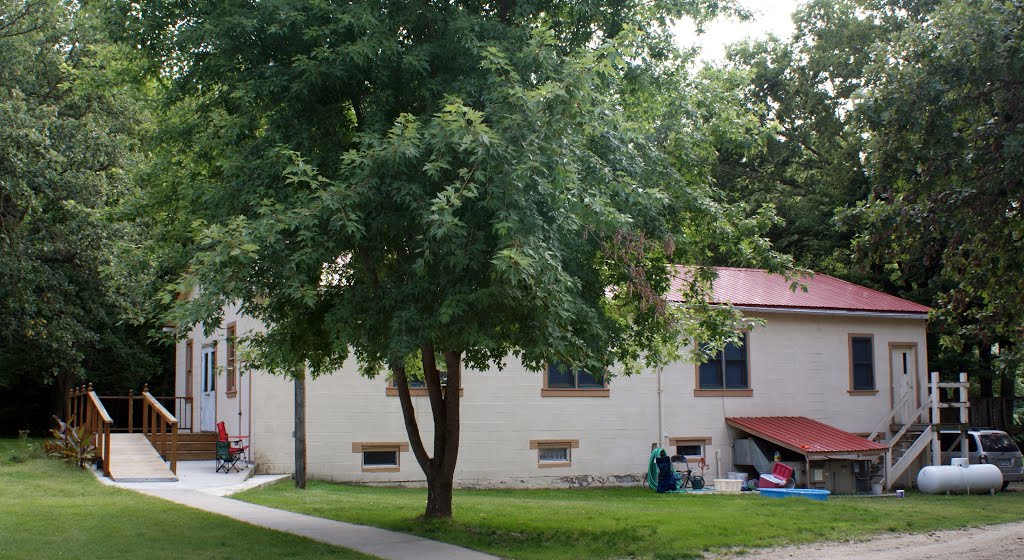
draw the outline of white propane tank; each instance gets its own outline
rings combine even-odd
[[[960,493],[984,493],[1000,489],[1003,483],[1003,478],[1001,472],[997,466],[990,464],[971,464],[973,465],[932,466],[922,467],[917,476],[917,486],[920,491],[931,494],[947,492]]]

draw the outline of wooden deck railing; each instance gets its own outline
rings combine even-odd
[[[103,471],[106,476],[110,477],[110,437],[113,421],[107,412],[101,400],[92,389],[92,384],[69,390],[65,405],[69,424],[76,428],[83,426],[90,432],[100,453]]]
[[[158,400],[149,393],[147,384],[143,389],[142,393],[143,405],[143,432],[165,460],[169,460],[171,471],[176,474],[178,421]],[[168,455],[168,444],[170,444],[170,452]]]
[[[102,397],[115,421],[114,432],[137,433],[141,428],[141,424],[135,420],[142,418],[142,403],[146,400],[143,396],[135,394],[131,389],[127,395],[108,395]],[[193,398],[189,396],[174,397],[170,396],[153,396],[167,409],[172,409],[174,417],[178,420],[178,429],[190,431],[192,427],[193,405]]]

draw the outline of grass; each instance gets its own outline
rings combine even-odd
[[[41,558],[170,559],[276,558],[313,559],[368,559],[372,557],[287,534],[267,530],[132,492],[102,485],[89,473],[43,457],[39,449],[40,441],[0,439],[0,558],[36,560]]]
[[[303,492],[286,483],[235,496],[250,502],[313,515],[401,531],[517,559],[620,558],[653,559],[696,558],[709,551],[745,549],[826,540],[861,539],[877,533],[921,532],[1024,520],[1024,492],[1001,493],[994,496],[934,496],[912,493],[905,499],[832,498],[828,503],[799,499],[770,499],[752,495],[661,495],[639,488],[560,490],[493,490],[457,491],[454,500],[455,518],[447,521],[427,521],[420,518],[425,504],[425,489],[364,487],[314,482]]]

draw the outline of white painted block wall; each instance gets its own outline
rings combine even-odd
[[[609,397],[541,397],[542,373],[528,371],[513,361],[502,371],[466,371],[463,378],[462,427],[456,481],[462,486],[559,486],[621,483],[620,476],[644,474],[652,442],[667,445],[666,437],[712,437],[706,451],[710,478],[721,478],[732,469],[731,439],[739,436],[723,420],[729,416],[804,416],[856,433],[869,433],[890,409],[888,344],[916,343],[918,386],[923,395],[927,369],[924,320],[775,312],[756,315],[768,321],[748,336],[752,397],[694,397],[695,365],[675,362],[661,371],[661,434],[658,415],[658,375],[654,372],[611,380]],[[421,483],[424,477],[411,451],[400,453],[400,472],[361,472],[361,454],[352,452],[352,442],[407,442],[398,397],[385,396],[386,378],[366,379],[359,376],[353,360],[339,371],[307,383],[308,468],[311,478],[335,481]],[[218,419],[227,421],[229,432],[251,430],[253,456],[262,472],[291,472],[293,461],[293,382],[254,371],[242,376],[237,397],[227,398],[220,382],[217,399]],[[849,395],[848,334],[869,332],[874,338],[876,395]],[[529,440],[579,439],[579,448],[572,450],[572,465],[560,468],[538,468],[537,451],[530,449]],[[195,346],[194,394],[199,396],[199,348],[220,336],[219,366],[225,366],[223,328],[207,338],[198,327],[192,334]],[[432,443],[430,406],[426,397],[413,397],[427,449]],[[239,335],[262,326],[231,309],[224,323],[236,321]],[[178,395],[184,392],[184,343],[178,343]]]

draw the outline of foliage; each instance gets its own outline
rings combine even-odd
[[[41,449],[35,441],[29,439],[29,430],[19,430],[17,440],[19,445],[15,446],[11,446],[10,455],[7,456],[7,460],[12,463],[23,463],[34,458],[42,456]]]
[[[442,357],[449,382],[457,386],[462,367],[502,366],[509,356],[536,370],[552,358],[597,372],[613,361],[624,375],[673,358],[688,339],[719,341],[734,335],[735,313],[707,307],[708,270],[693,273],[684,307],[665,302],[673,261],[700,266],[716,259],[786,268],[759,234],[765,217],[748,220],[712,198],[706,178],[679,172],[662,152],[652,128],[660,115],[638,120],[634,97],[651,91],[684,62],[672,46],[666,22],[675,17],[713,14],[729,3],[696,1],[443,3],[339,2],[300,3],[279,0],[255,3],[118,2],[113,26],[148,55],[153,73],[170,84],[162,148],[149,177],[150,217],[167,248],[179,247],[184,275],[169,292],[193,296],[175,309],[178,324],[217,326],[224,306],[233,302],[268,326],[248,339],[253,366],[288,374],[307,364],[313,376],[330,372],[354,353],[366,376],[390,369],[401,397],[411,445],[432,489],[449,492],[458,446],[458,393],[441,394],[436,356]],[[405,362],[417,354],[431,399],[435,439],[432,457],[421,442],[406,385]]]
[[[181,558],[186,537],[189,558],[208,560],[222,559],[226,556],[309,559],[335,559],[370,560],[369,556],[351,550],[316,542],[306,538],[270,530],[130,491],[101,484],[92,474],[43,457],[34,457],[23,463],[13,464],[0,462],[0,494],[3,498],[3,513],[0,517],[0,558],[7,560],[35,560],[41,558],[102,558],[114,560],[132,560],[144,556],[151,559],[172,560]],[[22,446],[21,441],[0,438],[0,457],[6,457]]]
[[[1018,113],[1024,94],[1024,50],[1024,6],[1019,2],[992,3],[971,0],[943,1],[921,24],[908,29],[880,54],[889,62],[874,65],[868,76],[874,86],[863,113],[872,132],[869,162],[876,184],[873,196],[859,210],[865,226],[859,242],[867,255],[887,265],[887,272],[895,276],[903,274],[901,264],[910,261],[933,272],[940,281],[935,298],[936,318],[943,329],[942,346],[961,353],[974,347],[1000,345],[1000,366],[1007,368],[1005,387],[1012,391],[1014,374],[1021,370],[1024,315],[1024,291],[1020,273],[1024,268],[1024,219],[1020,216],[1023,188],[1018,163],[1024,153],[1024,133]]]
[[[813,0],[796,11],[794,37],[734,45],[729,70],[750,78],[732,91],[744,92],[748,114],[755,114],[770,135],[751,145],[719,140],[716,179],[731,200],[748,201],[754,206],[773,204],[783,221],[768,234],[780,250],[792,252],[798,264],[933,306],[932,331],[939,334],[929,343],[930,365],[940,371],[970,371],[980,382],[982,396],[992,396],[993,378],[1001,378],[1001,394],[1012,396],[1015,376],[1021,371],[1020,349],[1022,313],[1020,282],[1019,175],[1014,165],[1019,141],[1012,109],[1020,99],[1018,38],[1022,12],[1019,4],[953,0]]]
[[[824,541],[857,541],[882,533],[915,533],[1024,520],[1024,492],[1005,492],[992,496],[931,496],[911,492],[905,500],[831,497],[827,503],[800,499],[760,499],[755,495],[657,494],[645,488],[589,488],[546,490],[459,490],[454,494],[458,513],[450,520],[425,521],[416,517],[423,500],[422,489],[351,486],[313,481],[305,492],[298,492],[285,483],[234,495],[243,500],[280,509],[411,533],[516,559],[704,558],[709,551],[759,548]],[[785,519],[786,530],[779,531],[778,519]]]
[[[51,429],[52,439],[46,440],[42,446],[48,456],[58,459],[80,468],[88,468],[99,458],[98,451],[97,436],[83,425],[74,426],[75,419],[73,415],[66,424],[59,418],[54,416],[58,427]]]
[[[132,63],[128,53],[104,40],[88,10],[76,3],[53,0],[1,0],[0,5],[0,364],[0,382],[2,431],[23,426],[33,411],[22,409],[14,393],[27,394],[40,386],[55,385],[61,394],[87,373],[97,385],[137,386],[140,377],[159,371],[158,347],[146,341],[146,305],[135,287],[146,282],[146,267],[135,266],[118,269],[118,259],[137,242],[140,232],[115,213],[121,202],[135,192],[128,173],[139,159],[137,135],[145,118],[139,91],[124,80]],[[49,412],[37,407],[43,420]]]

